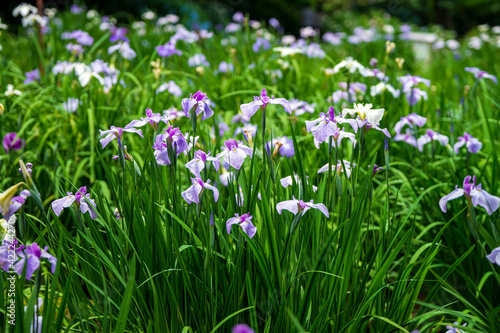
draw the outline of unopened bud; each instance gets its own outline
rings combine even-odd
[[[284,145],[280,142],[276,142],[275,145],[275,146],[272,156],[272,160],[274,160],[277,155],[279,151],[279,149]]]

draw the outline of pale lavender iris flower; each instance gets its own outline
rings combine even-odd
[[[140,121],[136,122],[136,127],[141,127],[147,124],[149,124],[156,130],[158,126],[158,125],[161,121],[165,123],[166,125],[171,119],[167,116],[163,115],[163,116],[159,113],[153,113],[152,109],[147,108],[145,112],[146,113],[146,117],[141,117]]]
[[[421,127],[425,125],[427,120],[427,118],[420,116],[415,113],[412,113],[407,116],[403,117],[401,117],[400,121],[397,122],[395,126],[395,130],[396,134],[401,134],[401,129],[406,125],[407,125],[414,130],[415,126]]]
[[[428,129],[425,134],[418,138],[417,142],[417,146],[419,150],[419,151],[423,151],[423,146],[433,141],[437,141],[437,142],[441,143],[442,146],[446,146],[449,142],[449,138],[446,136],[440,134],[430,129]]]
[[[229,139],[224,142],[224,146],[221,148],[224,150],[215,157],[220,160],[222,158],[224,163],[235,168],[239,170],[247,156],[252,156],[253,150],[249,147],[245,145],[241,142],[238,143],[235,139]]]
[[[326,217],[329,217],[329,212],[325,205],[321,203],[314,204],[312,199],[310,202],[305,202],[302,200],[298,200],[293,197],[294,199],[281,202],[277,204],[276,209],[281,216],[282,210],[287,210],[291,212],[295,215],[299,213],[304,214],[308,210],[312,208],[320,210]]]
[[[465,145],[467,149],[470,153],[476,153],[481,149],[482,145],[482,144],[479,140],[466,132],[464,132],[464,136],[458,137],[458,141],[454,146],[454,150],[457,155],[459,152],[459,148],[460,148]]]
[[[494,249],[493,250],[490,254],[485,257],[494,264],[496,264],[500,266],[500,247],[498,247]]]
[[[207,161],[208,161],[212,162],[217,172],[220,166],[220,162],[217,158],[210,156],[210,151],[208,154],[200,150],[199,150],[195,152],[194,157],[193,159],[185,164],[186,168],[188,168],[195,177],[201,178],[201,172],[205,167]]]
[[[301,183],[300,178],[297,174],[294,174],[292,179],[292,176],[288,176],[280,179],[280,182],[283,187],[286,188],[293,185],[293,179],[295,179],[295,182],[298,186]],[[316,186],[312,185],[313,192],[316,192],[318,188]],[[310,177],[306,176],[306,180],[307,179]]]
[[[498,82],[496,76],[491,75],[488,73],[478,68],[472,67],[466,67],[465,70],[466,71],[473,73],[475,78],[479,80],[483,78],[491,79],[496,85]]]
[[[430,87],[430,80],[422,78],[418,76],[412,76],[409,74],[405,75],[407,76],[402,76],[398,77],[398,79],[402,84],[402,91],[405,92],[409,91],[411,88],[419,84],[419,83],[423,83],[425,86]]]
[[[268,97],[266,89],[262,89],[260,96],[255,96],[253,102],[242,104],[240,108],[243,114],[246,118],[250,118],[262,107],[264,110],[268,104],[277,104],[283,106],[286,112],[290,114],[292,113],[291,109],[290,104],[285,98],[274,98],[274,96]]]
[[[205,183],[201,178],[197,177],[191,179],[193,183],[188,189],[181,193],[181,195],[188,204],[195,203],[199,204],[200,195],[204,189],[211,190],[214,196],[214,201],[217,202],[219,196],[219,192],[217,188],[211,185],[210,184],[210,180],[207,180]]]
[[[338,125],[340,123],[348,123],[353,129],[356,134],[358,128],[358,124],[355,119],[347,119],[340,116],[335,116],[334,108],[330,106],[327,113],[319,113],[320,117],[315,120],[311,121],[306,121],[306,128],[307,132],[312,132],[314,138],[314,142],[317,148],[319,148],[319,144],[327,140],[331,136],[337,135],[336,139],[340,142],[343,137],[348,137],[352,140],[348,134],[343,135],[343,134],[339,132]]]
[[[164,57],[169,57],[173,55],[181,55],[184,53],[183,52],[177,49],[175,43],[174,43],[170,41],[163,45],[161,45],[156,47],[156,50],[159,56]]]
[[[31,71],[25,73],[26,77],[26,80],[22,83],[27,84],[35,81],[39,81],[40,79],[40,72],[38,68]]]
[[[231,232],[231,227],[236,224],[240,226],[243,231],[247,234],[249,238],[251,238],[256,234],[257,230],[257,229],[251,220],[254,217],[247,213],[240,216],[237,214],[235,214],[235,217],[228,219],[226,223],[226,227],[228,234]],[[233,331],[234,333],[234,328]]]
[[[468,202],[473,204],[475,207],[479,205],[485,209],[489,215],[490,215],[499,208],[500,202],[500,198],[495,196],[491,195],[482,188],[481,184],[476,186],[476,175],[472,179],[472,184],[470,181],[472,176],[466,176],[463,183],[463,188],[458,188],[458,184],[455,188],[455,190],[440,199],[439,204],[442,211],[446,213],[447,211],[447,202],[465,195]]]
[[[412,88],[405,92],[405,96],[409,104],[409,105],[413,106],[414,105],[422,99],[427,100],[428,96],[427,92],[424,91],[418,88]]]
[[[348,161],[344,160],[343,162],[345,167],[345,170],[347,178],[350,178],[351,173],[351,169],[356,166],[355,162],[351,167],[351,163]],[[342,166],[342,162],[339,160],[337,163],[337,165],[333,164],[331,166],[332,172],[337,170],[337,174],[340,175],[340,173],[344,171],[344,169]],[[323,173],[328,171],[328,164],[326,164],[318,170],[317,174]]]
[[[144,125],[143,123],[141,126],[141,121],[137,120],[133,120],[132,122],[127,125],[123,128],[116,127],[111,125],[110,130],[105,131],[99,130],[101,137],[106,136],[100,139],[100,142],[102,145],[103,150],[113,139],[117,138],[120,146],[121,146],[121,139],[124,132],[135,133],[139,135],[143,138],[143,135],[141,130],[134,127],[139,127]]]
[[[96,205],[94,200],[90,199],[90,195],[87,191],[87,187],[85,186],[78,189],[77,193],[73,196],[72,192],[67,192],[67,196],[53,201],[51,206],[56,216],[59,216],[64,208],[72,206],[74,202],[80,209],[83,215],[88,211],[91,219],[95,219],[99,216],[95,210]]]

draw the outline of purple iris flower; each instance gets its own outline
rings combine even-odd
[[[475,78],[479,80],[483,78],[486,78],[491,79],[496,85],[498,82],[496,76],[491,75],[488,73],[479,69],[480,68],[470,67],[466,67],[465,70],[466,71],[473,73]]]
[[[111,29],[111,33],[110,42],[115,42],[119,41],[119,40],[124,42],[129,43],[129,39],[125,36],[128,32],[128,29],[126,28],[122,28],[112,27]]]
[[[280,180],[281,185],[285,188],[286,188],[293,185],[293,178],[295,179],[295,183],[298,184],[300,184],[301,183],[300,178],[297,174],[294,174],[292,179],[292,176],[288,176],[281,179]],[[317,187],[313,185],[312,184],[313,192],[315,192],[317,191]],[[310,177],[306,176],[306,180],[307,179]],[[307,182],[308,184],[308,181]]]
[[[489,260],[494,264],[496,264],[500,266],[500,247],[496,247],[498,248],[493,249],[493,251],[488,255],[485,257]]]
[[[90,199],[90,195],[87,191],[87,187],[85,186],[78,189],[77,193],[73,196],[72,192],[67,192],[67,196],[53,201],[51,206],[56,216],[59,216],[64,208],[69,208],[75,201],[78,208],[79,207],[83,215],[84,213],[89,212],[91,219],[95,219],[99,216],[95,210],[96,205],[94,200]]]
[[[272,139],[272,141],[268,141],[266,144],[266,149],[269,155],[273,153],[271,150],[272,147],[275,147],[279,145],[279,152],[281,156],[290,158],[290,157],[294,156],[295,153],[292,139],[289,139],[285,136],[281,137],[277,137]]]
[[[351,172],[352,167],[356,167],[356,163],[355,165],[354,162],[351,168],[351,163],[348,161],[344,160],[343,162],[346,170],[345,169],[346,174],[347,178],[350,178]],[[332,171],[337,171],[337,174],[340,175],[340,173],[345,170],[344,169],[342,166],[342,162],[339,160],[335,166],[333,163],[331,167]],[[318,174],[328,171],[328,164],[326,164],[318,170]]]
[[[287,113],[291,114],[291,110],[290,103],[284,98],[274,98],[274,96],[268,97],[266,89],[262,89],[260,96],[254,96],[254,101],[249,103],[243,104],[239,107],[246,118],[250,118],[262,107],[264,110],[268,104],[277,104],[283,106]]]
[[[137,127],[141,127],[149,123],[155,130],[158,126],[158,123],[161,121],[165,123],[166,125],[171,119],[167,116],[163,115],[163,116],[159,113],[153,113],[152,109],[147,108],[145,112],[146,113],[146,117],[141,117],[141,120],[135,123],[136,128]]]
[[[373,170],[373,175],[375,175],[378,171],[382,171],[383,169],[383,167],[379,166],[375,164],[374,163]],[[367,166],[370,167],[370,166],[371,165]]]
[[[439,204],[442,211],[446,213],[447,211],[447,202],[454,199],[458,198],[464,195],[469,203],[473,202],[472,203],[475,207],[479,205],[486,209],[487,213],[490,215],[499,208],[500,202],[500,198],[495,196],[491,195],[482,188],[480,183],[478,186],[475,185],[476,181],[476,175],[472,179],[472,184],[470,181],[472,176],[467,176],[464,180],[463,185],[463,189],[459,189],[457,184],[455,190],[440,199]]]
[[[164,83],[157,88],[156,93],[160,93],[166,91],[166,90],[171,94],[177,97],[179,97],[182,95],[182,91],[178,85],[172,80],[170,82]]]
[[[192,93],[189,98],[184,98],[181,103],[184,112],[186,117],[190,117],[190,111],[195,105],[196,107],[195,111],[197,116],[203,113],[201,120],[204,120],[212,116],[214,113],[209,104],[209,100],[206,96],[206,94],[201,92],[202,91],[198,91],[193,95]]]
[[[323,35],[322,40],[325,42],[329,43],[333,45],[337,45],[341,44],[342,40],[345,36],[345,34],[343,33],[339,33],[327,32]]]
[[[69,43],[66,45],[66,49],[76,56],[81,54],[84,52],[83,47],[79,44],[75,44]]]
[[[237,12],[232,16],[232,20],[235,22],[241,23],[243,22],[245,17],[244,16],[242,12],[239,11]]]
[[[155,142],[152,147],[154,148],[154,155],[159,165],[168,165],[171,163],[168,154],[168,147],[171,147],[175,151],[177,155],[189,149],[189,145],[187,141],[184,136],[178,128],[173,128],[173,126],[169,126],[168,128],[164,130],[165,134],[160,134],[156,136]]]
[[[27,79],[22,83],[27,84],[35,81],[39,81],[40,79],[40,72],[38,68],[31,71],[25,73]]]
[[[414,126],[416,126],[420,127],[424,126],[427,120],[427,118],[420,116],[415,113],[412,113],[407,116],[403,117],[401,117],[401,120],[397,122],[395,126],[395,130],[396,134],[401,134],[401,129],[406,125],[407,125],[414,130]]]
[[[129,60],[134,58],[136,57],[136,53],[130,46],[128,42],[121,42],[121,41],[116,44],[108,48],[108,54],[111,54],[117,51],[120,53],[122,57]]]
[[[279,214],[281,215],[283,209],[287,210],[291,212],[295,215],[301,211],[302,215],[311,208],[318,209],[328,218],[329,214],[328,210],[325,205],[321,203],[314,204],[312,199],[310,202],[305,202],[301,200],[297,200],[294,196],[293,199],[285,201],[278,203],[276,207]]]
[[[232,328],[232,333],[255,333],[255,331],[248,326],[249,325],[243,324],[238,324]]]
[[[402,84],[402,88],[403,92],[405,92],[409,91],[412,87],[417,85],[420,83],[422,83],[428,87],[430,86],[430,80],[422,78],[418,76],[412,76],[409,73],[405,76],[398,77],[398,79]]]
[[[239,143],[233,139],[229,139],[224,142],[224,146],[221,148],[224,150],[215,157],[219,160],[222,158],[224,163],[233,167],[239,170],[241,167],[246,157],[248,156],[252,157],[253,149],[245,145],[241,142]]]
[[[449,142],[449,138],[446,136],[440,134],[430,129],[428,129],[427,131],[426,129],[426,134],[422,135],[417,141],[417,146],[419,150],[419,151],[423,151],[423,147],[424,145],[433,141],[437,141],[440,142],[442,146],[446,146]]]
[[[176,44],[170,41],[166,43],[166,44],[158,46],[156,48],[158,55],[162,57],[169,57],[173,55],[180,55],[184,54],[180,50],[176,49]]]
[[[311,104],[310,104],[304,101],[301,101],[297,99],[291,99],[289,102],[291,109],[292,112],[294,112],[295,116],[299,116],[306,113],[314,113],[315,107],[315,103]]]
[[[235,217],[228,219],[226,223],[226,226],[228,234],[231,232],[231,227],[235,224],[240,226],[243,231],[247,234],[249,238],[251,238],[256,234],[257,230],[257,229],[253,224],[251,220],[252,220],[253,216],[252,216],[248,213],[240,216],[237,214],[235,214]],[[234,328],[233,331],[234,333]]]
[[[427,100],[428,96],[426,92],[418,88],[412,88],[405,92],[405,96],[409,104],[409,105],[413,106],[414,105],[422,99]]]
[[[206,162],[208,161],[212,162],[216,170],[217,171],[218,171],[220,164],[220,162],[217,158],[209,156],[210,152],[207,154],[201,150],[197,150],[194,155],[194,158],[190,161],[185,164],[186,168],[190,170],[192,174],[199,178],[201,178],[201,172],[205,167]]]
[[[22,246],[15,252],[20,259],[15,265],[14,269],[19,276],[21,276],[25,265],[26,265],[26,279],[31,280],[33,273],[39,269],[41,263],[41,259],[47,259],[51,265],[51,273],[54,275],[57,263],[57,258],[48,253],[48,249],[47,245],[44,249],[41,249],[37,243],[33,243],[26,247]]]
[[[74,30],[76,31],[62,33],[61,38],[62,40],[72,39],[76,40],[79,44],[86,46],[90,46],[93,44],[94,40],[87,32],[79,30]]]
[[[193,183],[188,189],[181,193],[182,196],[187,203],[190,204],[194,202],[199,204],[200,195],[203,189],[212,190],[214,197],[214,201],[217,202],[219,196],[219,192],[217,188],[211,185],[210,184],[210,180],[207,180],[207,182],[203,182],[202,178],[197,177],[191,179]]]
[[[116,127],[111,125],[110,130],[105,131],[99,130],[101,137],[107,135],[103,138],[99,140],[102,145],[103,149],[114,139],[117,138],[120,146],[121,146],[121,139],[124,132],[135,133],[139,134],[143,139],[143,135],[141,130],[134,127],[139,127],[144,125],[143,123],[141,126],[141,121],[137,120],[133,120],[132,122],[127,125],[123,128]]]
[[[32,196],[31,195],[30,191],[25,189],[26,190],[21,191],[19,196],[16,196],[11,199],[10,204],[8,209],[5,213],[1,211],[0,207],[0,212],[2,215],[4,219],[8,221],[12,215],[18,211],[23,205],[28,197]]]
[[[219,65],[219,72],[224,73],[233,72],[234,70],[234,66],[230,63],[228,63],[224,61],[222,61]]]
[[[407,127],[406,134],[396,134],[395,138],[394,136],[394,141],[403,141],[417,148],[417,139],[412,135],[412,131],[408,128]]]
[[[465,145],[466,145],[467,150],[471,153],[476,153],[481,149],[482,145],[482,144],[479,140],[466,132],[465,131],[463,137],[458,137],[458,141],[454,146],[454,150],[457,155],[459,152],[459,148]]]
[[[7,154],[12,150],[16,151],[21,149],[25,146],[25,141],[18,137],[16,132],[13,132],[6,134],[3,139],[2,142],[3,147]]]
[[[448,325],[446,326],[447,330],[445,333],[461,333],[463,332],[457,329],[457,328],[450,325]],[[465,323],[461,326],[466,327],[467,325],[467,323]],[[454,325],[459,325],[458,322],[454,322]]]
[[[346,119],[341,116],[335,116],[335,112],[334,107],[330,106],[327,113],[320,113],[319,115],[320,117],[315,120],[311,121],[305,121],[306,127],[307,132],[312,132],[316,145],[319,149],[319,144],[323,142],[329,138],[327,137],[334,135],[338,130],[338,123],[348,123],[353,129],[356,134],[358,129],[358,125],[355,119]]]
[[[23,249],[25,245],[20,245],[22,246],[18,247],[18,240],[14,238],[12,242],[7,239],[11,238],[6,237],[3,242],[3,243],[0,247],[0,266],[4,271],[9,272],[10,268],[11,268],[12,256],[9,258],[9,254],[10,250],[14,249],[15,250],[13,255],[14,257],[14,261],[17,261],[19,257],[18,258],[17,252]]]
[[[256,41],[252,46],[252,48],[254,52],[258,52],[262,49],[263,51],[267,50],[271,48],[271,46],[270,42],[266,39],[259,37],[258,37]]]
[[[73,4],[72,6],[71,4],[70,10],[72,14],[79,14],[83,12],[83,7]]]
[[[269,24],[276,29],[279,29],[280,28],[280,24],[278,20],[275,18],[270,18],[269,20]]]

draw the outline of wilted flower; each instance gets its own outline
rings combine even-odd
[[[472,184],[470,181],[472,176],[467,176],[464,180],[463,185],[463,189],[459,189],[457,184],[455,190],[440,199],[439,204],[442,211],[446,213],[447,211],[447,202],[454,199],[458,198],[464,195],[469,203],[472,203],[475,207],[479,205],[486,209],[487,213],[490,215],[497,210],[500,204],[500,198],[495,196],[491,195],[482,188],[481,183],[477,186],[475,185],[476,181],[476,175],[472,179]]]
[[[305,202],[301,200],[297,200],[294,196],[293,199],[285,201],[278,203],[276,207],[279,214],[281,215],[283,209],[287,210],[291,212],[295,215],[298,213],[302,213],[302,215],[311,208],[317,209],[321,211],[326,217],[329,217],[329,212],[325,205],[321,203],[315,205],[311,199],[310,202]]]
[[[2,144],[4,149],[7,154],[11,151],[15,151],[19,150],[23,148],[26,142],[19,137],[18,137],[16,132],[10,132],[12,133],[7,133],[4,137],[2,141]]]
[[[253,150],[249,147],[240,142],[240,143],[233,139],[229,139],[224,142],[224,146],[222,148],[223,151],[215,157],[220,160],[222,158],[224,163],[233,167],[239,170],[247,156],[252,156]]]
[[[269,155],[271,156],[273,147],[275,148],[273,149],[278,149],[279,153],[281,156],[290,158],[290,157],[294,156],[295,153],[292,139],[289,139],[285,136],[281,137],[277,137],[272,139],[272,141],[268,141],[266,144],[265,148]],[[273,156],[274,158],[274,154],[273,152]]]
[[[198,91],[193,95],[192,93],[189,98],[184,98],[181,103],[184,112],[186,117],[190,117],[190,111],[195,105],[196,107],[195,111],[197,116],[203,113],[201,120],[204,120],[210,117],[214,114],[213,110],[209,107],[209,100],[206,96],[206,94],[201,92],[202,91]]]
[[[466,67],[465,70],[466,71],[473,73],[475,78],[479,80],[483,78],[487,78],[492,80],[494,83],[498,83],[496,76],[491,75],[486,72],[474,67]]]
[[[424,145],[433,141],[437,141],[441,143],[441,145],[445,146],[449,143],[449,138],[446,136],[440,134],[430,129],[428,129],[425,134],[420,137],[417,141],[417,144],[419,151],[422,151]]]
[[[457,155],[459,152],[459,148],[465,145],[466,145],[467,150],[471,153],[476,153],[481,149],[482,145],[482,144],[479,140],[466,132],[465,132],[463,136],[462,137],[458,137],[458,141],[454,146],[454,150]]]
[[[273,95],[270,99],[267,95],[266,89],[262,89],[260,96],[254,96],[254,101],[249,103],[243,104],[240,107],[240,109],[246,118],[251,118],[257,111],[261,106],[264,110],[268,104],[277,104],[283,106],[287,113],[291,114],[291,108],[289,102],[284,98],[274,98]]]
[[[88,211],[90,215],[91,219],[95,219],[99,216],[95,210],[96,205],[94,200],[90,199],[90,195],[87,191],[87,187],[85,186],[78,189],[77,193],[73,196],[72,192],[67,192],[67,196],[53,201],[51,206],[56,216],[59,216],[63,209],[69,207],[76,202],[77,207],[79,207],[83,215]]]
[[[188,189],[181,193],[182,196],[187,203],[190,204],[194,202],[199,204],[200,195],[203,189],[212,190],[214,197],[214,201],[217,202],[219,196],[219,192],[217,188],[211,185],[210,184],[210,180],[207,180],[205,183],[201,178],[197,177],[191,179],[193,183]]]
[[[228,219],[226,223],[226,226],[228,234],[230,233],[232,225],[236,224],[240,226],[243,231],[247,234],[249,238],[251,238],[256,234],[257,230],[257,229],[253,224],[251,220],[253,217],[248,213],[240,216],[237,214],[235,214],[235,217]],[[234,328],[232,332],[235,332]]]

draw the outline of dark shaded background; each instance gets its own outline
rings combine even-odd
[[[170,13],[179,14],[188,25],[208,28],[213,27],[218,23],[226,23],[234,12],[239,11],[250,13],[250,18],[258,20],[267,20],[272,17],[277,18],[288,32],[295,34],[302,25],[312,25],[321,28],[321,18],[327,18],[347,10],[352,10],[367,14],[371,9],[381,9],[404,21],[422,25],[427,25],[433,23],[441,25],[445,28],[455,30],[461,35],[479,24],[500,25],[500,0],[250,0],[133,0],[84,0],[75,3],[90,8],[96,9],[102,14],[110,14],[123,21],[129,20],[133,16],[138,17],[145,11],[149,9],[153,10],[161,16]],[[23,1],[35,5],[35,0],[25,1],[2,0],[0,15],[4,21],[13,24],[18,24],[20,20],[13,20],[11,13],[13,8]],[[45,0],[45,7],[56,8],[61,10],[69,8],[75,2],[71,0]]]

